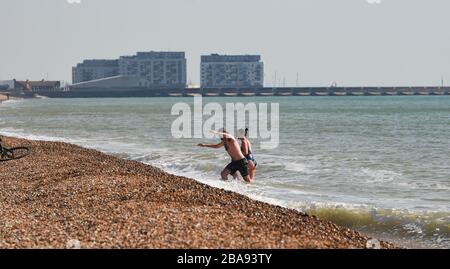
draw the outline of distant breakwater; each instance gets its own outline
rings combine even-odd
[[[407,96],[420,95],[450,95],[450,87],[275,87],[253,88],[191,88],[173,89],[169,88],[159,89],[147,88],[135,88],[75,88],[58,91],[39,92],[40,95],[52,98],[79,98],[120,97],[184,97],[201,95],[206,97],[209,96],[240,96],[244,97],[259,96],[390,96],[403,95]]]

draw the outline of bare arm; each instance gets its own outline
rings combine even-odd
[[[230,134],[229,133],[214,131],[216,130],[211,130],[210,132],[217,135],[222,135],[223,137],[224,138],[231,139],[235,141],[236,141],[236,138]]]
[[[220,143],[216,144],[198,144],[198,146],[203,147],[215,148],[219,148],[224,146],[224,142],[222,140]]]

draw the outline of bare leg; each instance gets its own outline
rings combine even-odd
[[[231,172],[227,169],[225,169],[221,172],[221,176],[222,180],[226,181],[228,180],[228,176],[230,173]]]
[[[248,165],[249,175],[252,181],[254,179],[256,172],[256,168],[253,162],[254,161],[248,161]]]
[[[256,174],[256,166],[252,171],[251,176],[252,180],[255,178]]]
[[[248,183],[251,183],[252,182],[252,178],[251,180],[250,175],[248,175],[242,178]]]

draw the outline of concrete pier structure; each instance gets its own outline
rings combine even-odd
[[[253,88],[167,88],[148,88],[136,87],[126,88],[118,87],[116,88],[75,88],[63,91],[57,91],[41,92],[40,94],[45,96],[58,98],[83,97],[159,97],[170,96],[174,97],[199,96],[226,96],[230,97],[239,96],[245,97],[260,96],[356,96],[389,96],[400,95],[404,96],[425,95],[450,95],[450,87],[275,87]]]

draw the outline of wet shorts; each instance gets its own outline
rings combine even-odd
[[[233,175],[238,171],[239,171],[243,178],[249,175],[248,170],[248,162],[246,158],[240,160],[231,162],[231,163],[226,166],[226,169],[229,170],[231,175]]]
[[[252,161],[255,167],[257,166],[257,163],[253,155],[251,154],[247,154],[249,155],[245,155],[245,156],[248,161]]]

